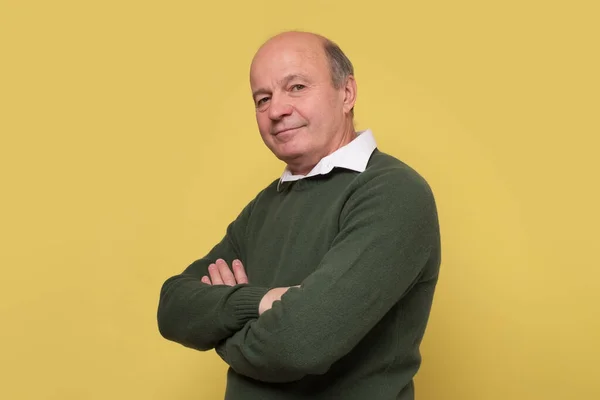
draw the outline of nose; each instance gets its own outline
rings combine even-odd
[[[276,121],[280,120],[284,117],[289,115],[292,113],[293,109],[291,105],[284,96],[274,96],[270,99],[269,110],[269,119]]]

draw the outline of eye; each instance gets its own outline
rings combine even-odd
[[[296,84],[291,87],[292,92],[293,91],[298,91],[303,89],[307,86],[300,84]]]
[[[258,99],[258,101],[256,103],[257,106],[261,106],[265,104],[269,99],[269,97],[265,97]]]

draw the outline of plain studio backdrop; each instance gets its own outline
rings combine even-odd
[[[204,254],[224,234],[226,226],[256,193],[281,173],[284,166],[264,147],[256,127],[248,80],[249,63],[257,47],[270,36],[287,29],[321,32],[341,45],[355,65],[358,84],[357,129],[372,128],[380,147],[416,168],[431,183],[439,208],[443,246],[441,276],[423,346],[423,365],[416,379],[417,400],[599,399],[600,277],[599,261],[599,114],[598,9],[595,1],[273,1],[4,1],[0,1],[0,224],[2,283],[0,294],[0,399],[170,399],[223,399],[226,365],[212,352],[200,353],[162,339],[157,329],[156,310],[161,283]]]

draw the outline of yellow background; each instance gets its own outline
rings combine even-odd
[[[226,367],[212,352],[198,353],[162,339],[154,322],[160,284],[206,252],[223,234],[226,225],[256,193],[281,173],[283,165],[263,146],[256,128],[247,75],[251,56],[264,39],[282,30],[299,29],[320,32],[338,42],[354,63],[359,87],[357,129],[372,127],[381,149],[406,161],[427,177],[437,197],[443,236],[442,274],[423,348],[424,362],[416,381],[418,400],[600,399],[599,181],[599,115],[598,8],[595,1],[274,1],[1,1],[0,6],[0,226],[2,281],[0,292],[0,399],[219,399],[223,396]]]

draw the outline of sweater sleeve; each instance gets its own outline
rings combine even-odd
[[[291,288],[272,307],[257,319],[251,320],[238,332],[220,344],[215,350],[236,372],[254,379],[269,382],[288,382],[298,380],[307,375],[326,373],[332,364],[348,353],[416,283],[429,259],[432,249],[439,244],[439,232],[436,208],[432,193],[425,182],[417,178],[391,172],[374,177],[360,187],[347,201],[340,215],[340,230],[331,247],[313,273],[304,280],[299,288]]]
[[[245,284],[232,286],[220,285],[211,286],[201,282],[201,277],[208,274],[208,266],[219,258],[223,258],[229,265],[236,258],[243,262],[246,226],[252,207],[252,201],[227,228],[225,236],[206,256],[193,262],[180,274],[171,277],[164,282],[161,289],[158,307],[157,318],[159,331],[164,338],[198,350],[208,350],[214,348],[217,343],[237,332],[250,320],[258,317],[258,308],[260,301],[268,289]]]

